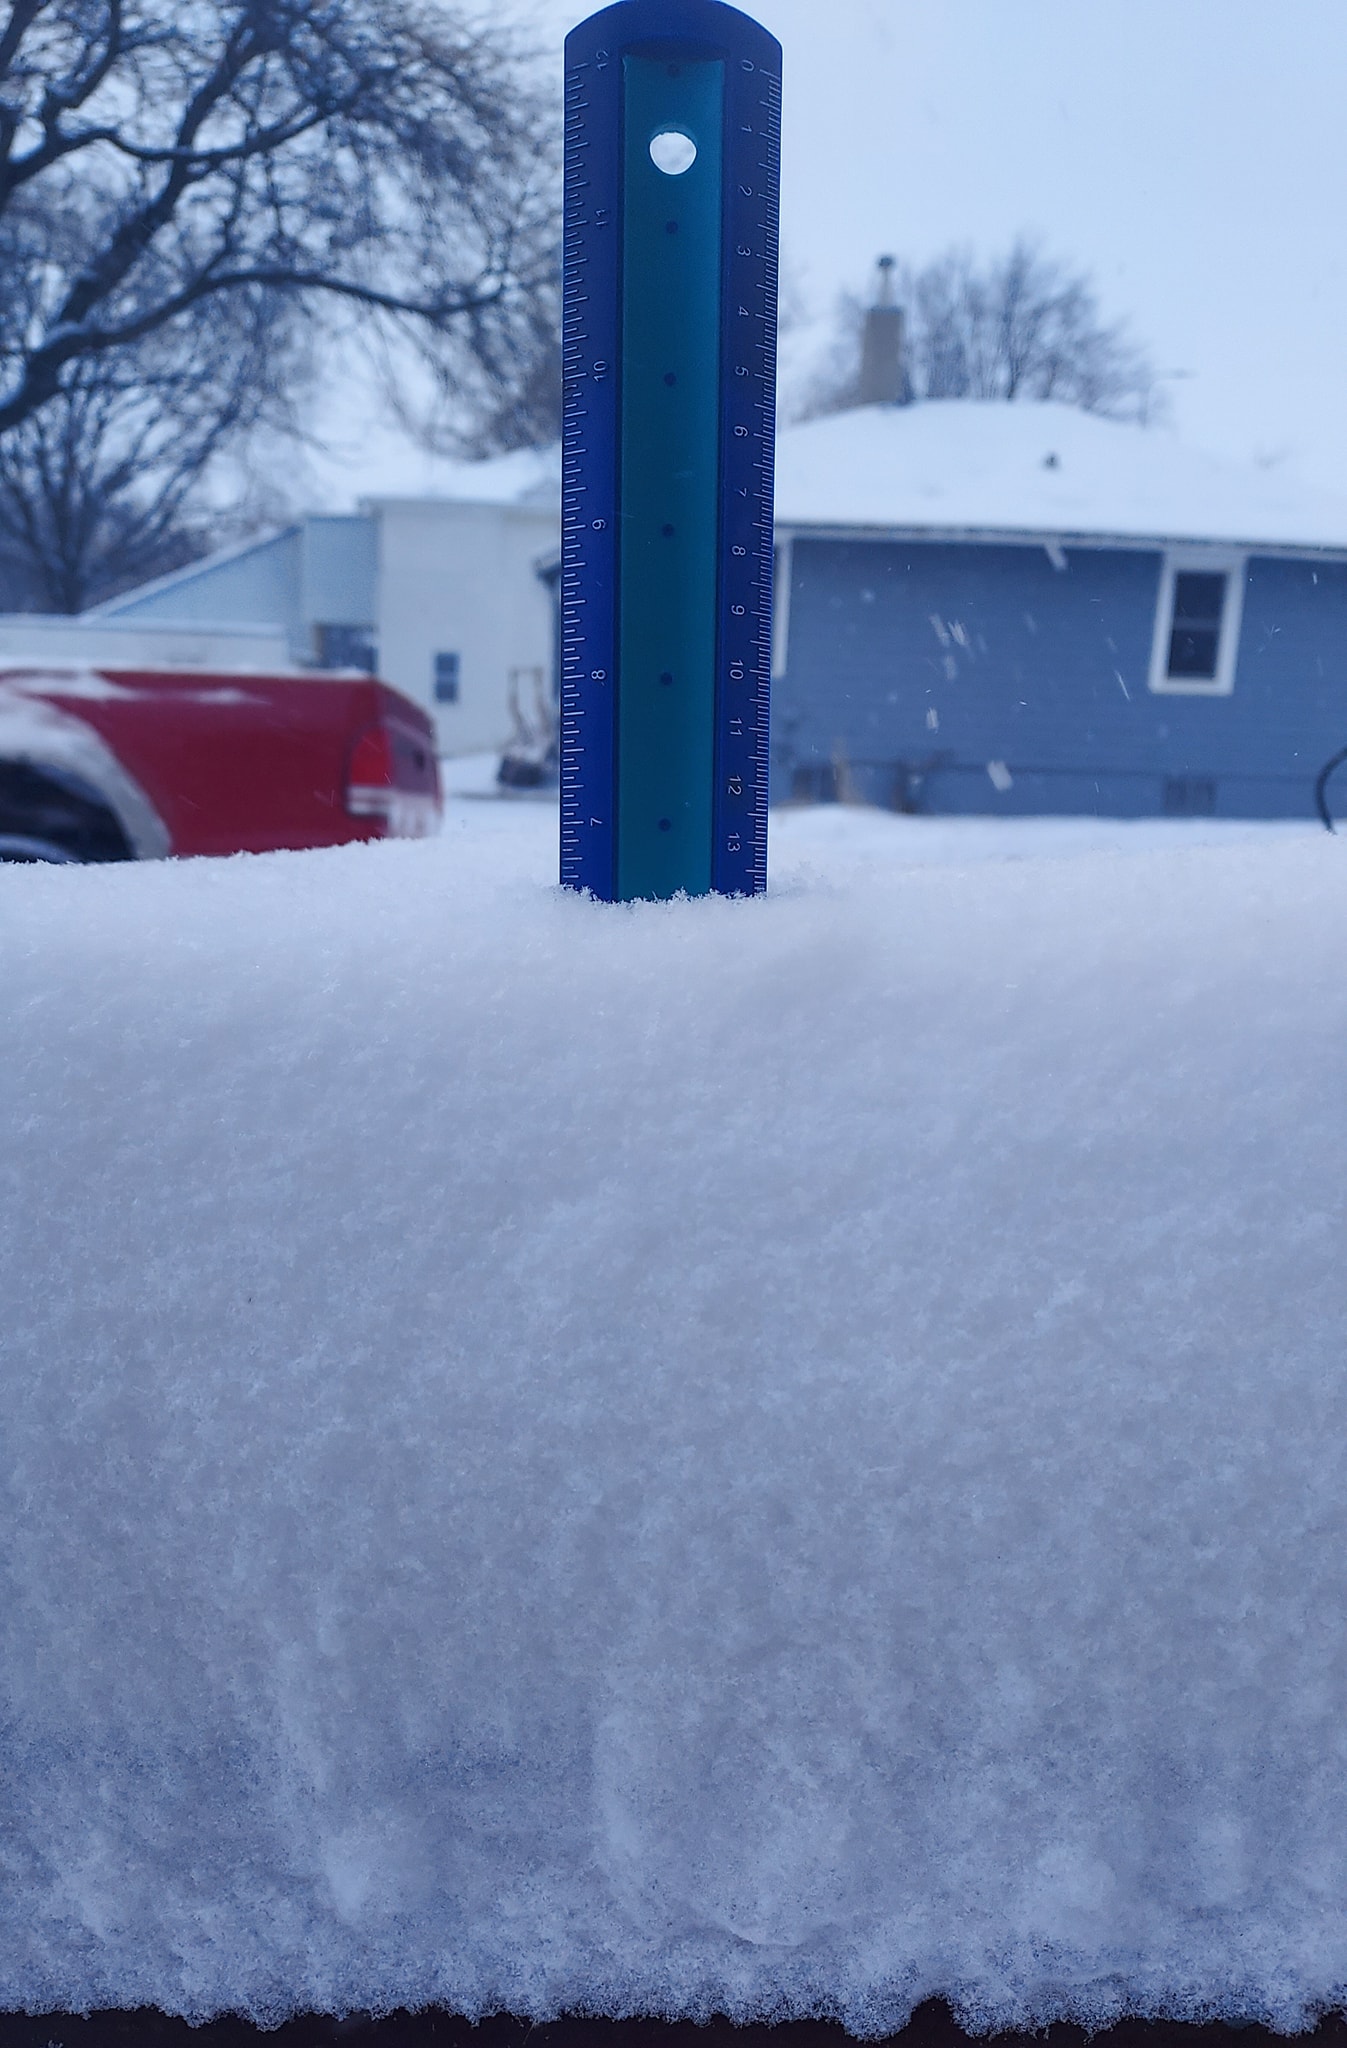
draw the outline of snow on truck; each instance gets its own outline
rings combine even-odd
[[[221,673],[9,660],[0,662],[0,860],[84,862],[309,848],[394,836],[423,836],[439,828],[441,797],[433,728],[425,712],[398,692],[367,675]]]

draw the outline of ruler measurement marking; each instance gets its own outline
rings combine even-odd
[[[728,316],[731,296],[751,325],[730,337],[734,322],[724,319],[720,351],[721,470],[712,811],[712,887],[740,893],[765,887],[774,410],[777,125],[780,97],[776,44],[746,18],[702,0],[627,0],[574,30],[567,44],[566,137],[567,218],[564,245],[562,635],[562,880],[603,896],[614,893],[617,544],[621,509],[616,440],[622,357],[616,313],[623,202],[620,149],[624,48],[689,39],[700,58],[725,45],[723,300]]]

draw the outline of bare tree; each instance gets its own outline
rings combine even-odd
[[[907,374],[913,397],[934,399],[960,397],[997,400],[1056,400],[1115,417],[1145,418],[1154,412],[1155,371],[1122,322],[1105,322],[1090,277],[1047,256],[1022,236],[1005,256],[981,266],[968,251],[954,250],[922,268],[898,267],[898,294],[906,313]],[[801,411],[806,418],[855,405],[864,301],[849,294],[839,305],[838,332],[828,356],[807,389]]]
[[[256,488],[241,515],[223,516],[209,486],[221,457],[240,465],[259,427],[296,432],[293,392],[306,381],[305,335],[278,294],[254,289],[222,299],[209,323],[186,316],[127,347],[68,365],[57,396],[0,439],[0,608],[72,613],[196,558],[235,529],[257,523]]]
[[[188,316],[209,323],[231,295],[259,290],[333,302],[434,337],[443,373],[493,374],[530,346],[533,297],[554,278],[556,237],[552,125],[509,42],[423,0],[9,0],[0,35],[0,437],[69,392],[77,367],[126,349]]]
[[[393,415],[416,442],[434,452],[456,457],[480,458],[556,441],[561,433],[562,399],[560,367],[560,273],[540,282],[503,337],[484,331],[477,334],[471,362],[445,354],[433,329],[400,338],[404,345],[374,352],[384,397]]]

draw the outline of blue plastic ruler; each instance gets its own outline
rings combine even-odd
[[[577,27],[567,39],[561,730],[561,881],[607,901],[765,889],[771,618],[781,50],[762,26],[719,0],[618,0]]]

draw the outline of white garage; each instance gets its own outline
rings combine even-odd
[[[559,538],[559,457],[554,449],[523,451],[477,463],[436,463],[433,492],[369,495],[353,513],[312,514],[118,597],[87,616],[92,621],[165,625],[224,635],[235,630],[265,628],[284,637],[290,660],[300,665],[374,670],[432,712],[447,756],[495,750],[511,736],[513,700],[528,714],[540,693],[549,694],[553,655],[552,598],[537,570],[555,556]]]

